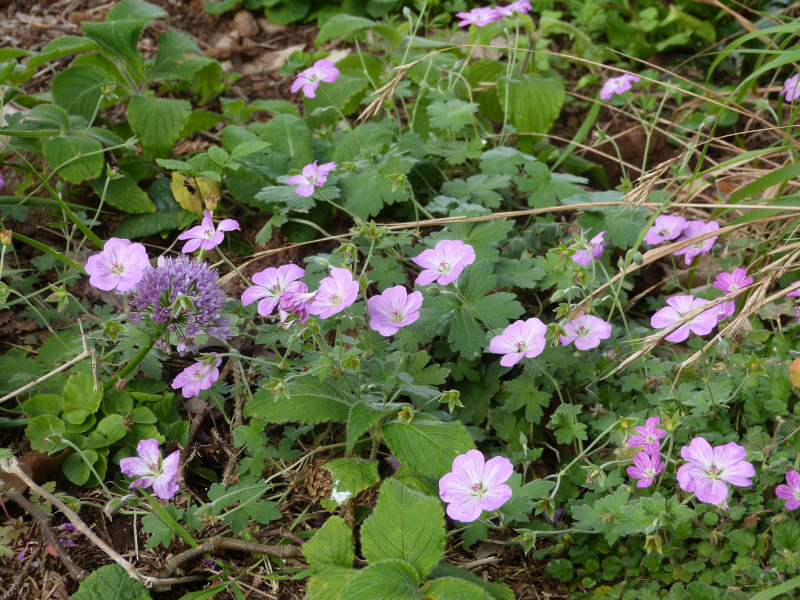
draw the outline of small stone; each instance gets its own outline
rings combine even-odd
[[[252,13],[247,10],[241,10],[234,16],[234,25],[242,37],[243,38],[250,38],[255,36],[259,33],[260,29],[257,22]]]

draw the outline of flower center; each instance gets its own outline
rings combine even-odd
[[[334,306],[336,306],[341,303],[343,299],[342,298],[338,293],[333,293],[330,295],[329,302]]]
[[[715,480],[720,478],[720,471],[719,467],[715,465],[711,465],[708,470],[708,473],[710,477],[710,479]]]
[[[122,263],[118,262],[114,262],[111,266],[111,270],[112,274],[117,275],[121,275],[125,272],[125,267]]]
[[[582,325],[577,328],[576,333],[577,335],[582,337],[587,336],[589,332],[585,326]]]
[[[473,495],[479,498],[484,496],[487,491],[482,482],[476,482],[471,488],[474,494]]]
[[[656,442],[657,440],[655,436],[651,434],[646,437],[646,443],[651,444]]]
[[[439,263],[439,271],[443,273],[447,273],[450,271],[451,267],[450,263],[447,262],[443,260]]]
[[[800,489],[796,489],[795,488],[794,493],[795,498],[800,499]]]
[[[651,468],[647,468],[649,469],[645,469],[644,473],[647,479],[648,478],[654,478],[656,474],[655,469]]]
[[[207,239],[211,240],[213,237],[215,232],[213,228],[206,228],[201,235]]]
[[[391,311],[391,318],[392,322],[399,322],[403,320],[403,316],[400,310],[399,309],[395,309]]]
[[[737,284],[731,283],[728,290],[729,294],[731,292],[737,291],[739,288],[739,286]]]
[[[669,229],[665,228],[659,231],[659,235],[664,236],[668,235],[671,233]]]
[[[526,351],[527,347],[526,343],[523,341],[517,341],[515,345],[517,352],[522,352]]]

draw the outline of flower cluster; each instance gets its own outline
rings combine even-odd
[[[145,315],[159,327],[161,334],[155,345],[166,352],[170,352],[172,340],[177,340],[177,350],[182,356],[189,352],[196,353],[198,349],[195,339],[202,333],[224,340],[230,336],[227,319],[220,317],[226,296],[218,284],[219,274],[204,262],[194,261],[185,255],[176,258],[160,257],[156,267],[147,266],[131,300],[132,318],[140,322]]]
[[[715,221],[706,222],[698,220],[694,221],[686,221],[683,217],[662,215],[656,218],[655,224],[648,231],[644,237],[645,242],[652,245],[670,240],[684,241],[719,229],[719,224]],[[672,252],[677,256],[684,256],[686,265],[690,266],[697,255],[709,253],[717,240],[717,236],[706,239]]]
[[[660,417],[652,417],[647,419],[644,427],[635,427],[636,434],[627,441],[628,447],[642,447],[643,451],[633,457],[634,465],[627,468],[628,475],[637,480],[637,487],[642,488],[649,487],[657,475],[665,468],[660,455],[660,441],[666,434],[666,430],[657,427],[661,424]]]
[[[475,8],[468,12],[460,12],[455,15],[461,20],[456,24],[460,27],[467,27],[471,25],[482,27],[506,17],[512,17],[515,13],[526,14],[533,9],[530,0],[517,0],[504,6],[492,7],[483,7]]]

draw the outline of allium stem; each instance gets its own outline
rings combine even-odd
[[[104,391],[109,390],[117,381],[126,377],[138,367],[139,363],[144,359],[153,347],[156,340],[151,338],[147,345],[143,346],[124,368],[119,373],[104,384]]]

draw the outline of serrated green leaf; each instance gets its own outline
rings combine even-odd
[[[585,190],[576,184],[585,184],[589,181],[585,178],[568,174],[556,173],[551,173],[547,165],[541,162],[528,162],[524,168],[526,175],[515,177],[515,181],[520,191],[531,192],[527,199],[528,205],[537,208],[543,208],[556,206],[559,200],[585,193]]]
[[[351,407],[347,422],[347,453],[351,452],[358,438],[371,426],[382,417],[390,412],[389,410],[363,402],[357,402]]]
[[[496,267],[497,271],[496,275],[498,285],[505,288],[516,287],[524,289],[534,289],[536,285],[547,274],[544,270],[538,267],[534,266],[534,262],[531,258],[513,259],[500,258]]]
[[[357,573],[344,588],[341,598],[347,598],[347,600],[375,600],[382,599],[403,600],[423,600],[418,590],[419,579],[414,568],[406,562],[399,560],[386,560],[371,565]]]
[[[191,37],[179,32],[169,31],[161,34],[158,39],[158,49],[153,66],[147,75],[153,79],[159,79],[163,81],[176,80],[188,81],[203,68],[210,64],[215,63],[214,59],[205,56]]]
[[[52,85],[53,101],[66,110],[69,114],[82,116],[90,123],[101,107],[100,103],[102,96],[102,91],[110,79],[109,75],[100,69],[86,65],[78,65],[69,67],[55,76]]]
[[[331,516],[317,532],[314,537],[303,545],[303,552],[309,565],[316,569],[324,567],[335,567],[352,568],[355,555],[355,550],[352,532],[342,519],[336,516]]]
[[[66,180],[72,183],[80,183],[86,180],[98,177],[101,173],[104,162],[102,151],[102,144],[92,137],[81,133],[71,133],[64,136],[54,137],[47,139],[43,146],[45,157],[53,170]]]
[[[102,384],[95,389],[95,381],[91,374],[80,372],[69,376],[63,390],[62,395],[64,417],[69,423],[78,424],[83,423],[86,418],[98,411],[103,394]]]
[[[612,206],[593,209],[586,209],[578,220],[578,224],[585,229],[590,238],[601,231],[606,231],[611,244],[623,249],[627,249],[635,244],[647,218],[647,214],[644,209],[632,207],[616,207]],[[595,193],[588,197],[592,201],[618,201],[622,196],[621,192],[615,191]]]
[[[454,458],[474,448],[474,442],[462,423],[456,421],[447,423],[425,414],[415,413],[411,423],[399,420],[388,423],[382,429],[384,438],[394,454],[403,464],[425,475],[438,478],[451,471]]]
[[[435,600],[491,600],[492,596],[487,592],[479,587],[462,579],[452,578],[441,578],[428,582],[422,589],[426,599]]]
[[[370,280],[375,282],[380,292],[392,286],[405,283],[408,277],[405,268],[393,257],[374,256],[370,262],[371,270],[367,273]]]
[[[45,46],[38,55],[31,56],[26,63],[26,68],[33,69],[43,64],[71,54],[83,52],[95,51],[99,52],[101,48],[99,44],[93,40],[82,36],[70,36],[68,35],[54,39]]]
[[[450,99],[446,101],[439,100],[430,103],[427,108],[431,127],[443,131],[449,131],[456,134],[460,133],[464,128],[473,123],[473,116],[478,110],[478,103],[471,103],[456,99]]]
[[[374,563],[385,559],[400,559],[412,565],[423,579],[444,556],[445,532],[444,514],[440,503],[437,499],[429,497],[407,487],[393,479],[388,479],[382,486],[375,511],[364,523],[361,530],[362,551],[367,560]]]
[[[255,123],[248,126],[248,130],[254,132],[264,141],[270,143],[273,150],[288,157],[291,168],[300,169],[314,160],[311,132],[305,122],[294,114],[281,114],[264,123]]]
[[[430,573],[428,578],[433,580],[445,577],[450,578],[454,578],[466,581],[479,587],[486,591],[493,600],[515,600],[514,592],[506,585],[501,583],[493,583],[484,581],[468,570],[441,561]]]
[[[544,134],[548,133],[560,113],[565,97],[564,87],[560,80],[544,78],[518,74],[513,76],[507,91],[509,96],[508,101],[509,120],[518,133],[525,134],[517,136],[517,143],[521,151],[529,153],[541,136],[526,134]],[[506,86],[499,86],[498,89],[501,99],[506,92]]]
[[[114,231],[114,236],[129,239],[142,238],[168,231],[172,231],[186,227],[194,221],[195,215],[189,211],[179,210],[135,215],[127,215],[120,223]]]
[[[154,157],[163,157],[173,148],[191,113],[191,104],[187,101],[181,100],[135,96],[131,100],[128,107],[128,120],[134,132],[139,138],[143,148]]]
[[[97,22],[83,21],[81,26],[86,36],[96,41],[105,50],[104,54],[112,60],[121,60],[127,69],[136,80],[142,80],[144,73],[142,55],[138,48],[138,43],[145,25],[144,21],[136,20],[121,20],[109,22]]]
[[[457,179],[443,183],[441,190],[445,196],[452,197],[481,205],[490,208],[499,208],[503,197],[495,190],[507,189],[511,178],[507,175],[494,175],[480,174],[471,176],[467,180]]]
[[[515,148],[503,146],[486,151],[481,155],[480,164],[481,173],[498,175],[502,174],[509,175],[518,175],[520,166],[528,162],[534,162],[536,159],[532,156],[524,153]]]
[[[471,223],[456,223],[447,225],[445,230],[430,235],[425,241],[429,247],[434,247],[439,240],[459,240],[472,246],[475,251],[477,261],[488,260],[495,263],[500,257],[498,248],[499,244],[504,243],[508,234],[514,227],[514,222],[507,219],[499,219],[490,221]]]
[[[503,395],[505,399],[504,408],[512,411],[524,407],[526,419],[537,425],[541,423],[544,409],[548,407],[552,399],[549,393],[541,391],[535,381],[536,374],[530,371],[525,371],[520,377],[507,383],[507,393]]]
[[[342,593],[345,587],[358,572],[350,569],[328,567],[324,568],[315,569],[315,573],[311,576],[308,583],[307,594],[304,600],[339,600],[345,597]]]
[[[587,426],[577,421],[577,416],[581,413],[582,409],[581,405],[562,404],[558,406],[546,428],[555,430],[555,434],[559,443],[566,444],[570,444],[576,439],[587,441],[588,437],[586,432]]]
[[[407,174],[413,165],[412,160],[399,154],[395,151],[390,151],[381,159],[376,162],[366,161],[360,161],[356,170],[352,173],[342,175],[339,179],[342,197],[345,201],[345,206],[361,218],[366,219],[377,215],[385,205],[407,200],[408,193],[404,185],[393,190],[395,174]]]
[[[113,563],[96,569],[91,572],[88,578],[81,583],[78,591],[70,596],[70,600],[105,600],[112,598],[119,600],[151,600],[151,596],[147,588],[140,582],[130,576],[120,565]]]
[[[344,458],[331,461],[322,467],[331,473],[332,480],[331,494],[329,498],[320,502],[324,507],[331,511],[355,495],[379,481],[376,461],[366,461],[359,458]]]
[[[105,190],[105,203],[131,214],[154,213],[156,208],[145,191],[140,188],[135,181],[123,172],[118,172],[106,185],[107,175],[105,174],[99,178],[90,182],[91,187],[97,195],[102,197]]]
[[[267,422],[280,423],[291,421],[313,424],[329,421],[337,421],[343,423],[347,421],[350,409],[354,401],[351,396],[330,384],[319,381],[309,376],[291,380],[287,387],[286,396],[276,401],[271,390],[264,388],[260,389],[244,409],[244,416],[249,417],[253,416]]]
[[[320,29],[315,42],[316,47],[320,47],[324,42],[345,36],[357,31],[370,28],[377,24],[375,21],[368,19],[347,14],[336,14],[326,21]]]
[[[160,18],[169,18],[169,14],[162,8],[151,3],[139,0],[122,0],[110,9],[106,16],[106,21],[132,20],[144,22],[145,26]]]

